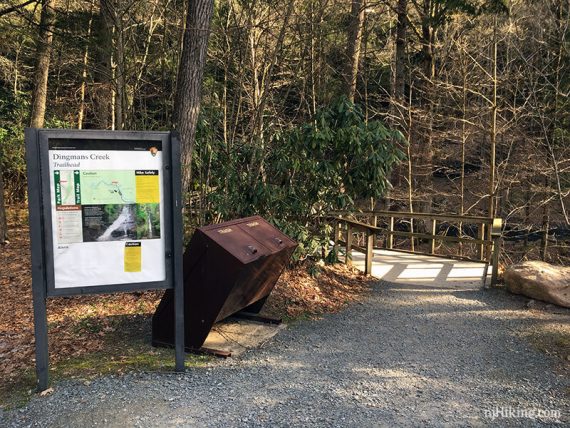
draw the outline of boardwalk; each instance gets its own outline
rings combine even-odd
[[[408,284],[446,288],[478,288],[482,286],[482,280],[484,272],[484,263],[454,260],[436,256],[428,256],[385,250],[375,249],[372,270],[372,275],[377,278],[391,283]],[[364,272],[364,254],[353,249],[352,253],[353,265],[360,270]],[[488,269],[487,284],[489,284],[491,268]]]

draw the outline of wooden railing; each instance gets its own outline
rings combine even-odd
[[[351,264],[351,249],[357,249],[365,254],[365,274],[371,274],[373,252],[379,235],[385,237],[383,248],[391,250],[417,254],[436,255],[485,263],[483,282],[485,286],[489,265],[492,266],[491,286],[497,282],[499,258],[501,247],[501,237],[502,219],[485,217],[388,211],[369,211],[355,212],[337,211],[329,214],[334,226],[333,238],[334,250],[338,251],[340,245],[344,245],[346,249],[346,263]],[[447,242],[459,244],[460,249],[459,254],[436,254],[436,242]],[[449,236],[445,234],[438,234],[438,223],[449,222],[457,225],[458,236]],[[410,243],[410,250],[395,248],[394,237],[400,237],[408,239]],[[461,251],[463,244],[477,245],[476,257],[466,255]],[[396,230],[397,219],[409,221],[410,231]],[[428,224],[425,232],[414,232],[414,219]],[[414,244],[416,240],[427,240],[429,244],[429,251],[421,251]],[[477,225],[477,238],[472,237],[462,233],[469,226]],[[360,247],[354,243],[354,233],[363,233],[365,245]],[[385,219],[386,227],[378,226],[378,219]],[[346,240],[342,240],[343,234]]]

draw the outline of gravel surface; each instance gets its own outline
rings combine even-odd
[[[0,414],[0,426],[53,426],[57,427],[124,426],[335,426],[479,426],[492,424],[519,426],[552,425],[570,423],[570,382],[557,361],[533,349],[517,335],[519,330],[546,319],[524,308],[525,300],[494,290],[439,289],[379,282],[364,302],[354,304],[340,313],[326,316],[322,320],[296,322],[261,349],[250,351],[239,358],[216,362],[210,367],[191,370],[185,374],[135,373],[98,379],[89,384],[69,381],[58,383],[49,397],[34,397],[27,407]],[[557,410],[561,417],[527,417],[493,418],[492,412],[498,410],[515,417],[534,410]],[[569,320],[568,311],[547,316]]]

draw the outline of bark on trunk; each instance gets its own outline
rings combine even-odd
[[[30,126],[37,128],[43,127],[45,118],[47,95],[49,67],[51,56],[53,40],[53,32],[55,20],[55,14],[54,10],[55,0],[43,0],[40,22],[39,36],[36,51],[37,60],[34,83],[34,89],[32,95],[32,102]]]
[[[496,166],[496,150],[497,128],[497,46],[497,22],[495,17],[494,21],[493,42],[493,95],[491,109],[491,127],[490,138],[491,142],[490,149],[489,179],[488,217],[495,217],[496,205],[495,172]]]
[[[364,0],[352,0],[350,22],[348,30],[347,51],[347,67],[345,75],[346,91],[347,98],[352,102],[354,102],[356,90],[358,72],[361,46],[361,42],[365,13],[364,14],[365,9]]]
[[[120,18],[115,13],[115,30],[116,34],[115,43],[115,94],[115,129],[121,130],[124,129],[126,114],[126,85],[125,72],[124,47],[123,26]]]
[[[401,103],[405,97],[405,70],[406,54],[407,22],[407,6],[408,0],[398,0],[397,9],[397,23],[395,49],[395,64],[393,88],[393,97],[396,102],[396,111],[398,111]]]
[[[180,135],[182,147],[182,163],[183,167],[182,178],[183,192],[189,191],[191,180],[191,162],[196,128],[198,120],[201,96],[202,81],[210,28],[210,24],[213,13],[213,0],[196,0],[188,2],[188,6],[182,53],[178,73],[175,109],[175,123]]]
[[[3,177],[2,164],[0,161],[0,244],[6,243],[8,239],[8,234],[6,216],[6,210],[4,198],[4,188]]]
[[[397,7],[397,23],[395,35],[395,45],[394,64],[391,94],[391,124],[396,127],[405,135],[408,133],[407,129],[406,95],[405,86],[406,64],[407,21],[407,12],[408,0],[398,0]],[[395,166],[391,174],[391,183],[395,184],[395,188],[402,186],[402,178],[405,177],[404,164]],[[389,190],[386,197],[386,205],[385,209],[389,210],[392,204],[390,192]]]
[[[540,257],[542,261],[546,261],[548,256],[548,238],[550,223],[550,212],[548,204],[544,204],[543,208],[542,229],[542,235],[540,249]],[[547,176],[545,179],[545,188],[548,189],[550,183]]]
[[[422,125],[415,139],[416,169],[415,178],[417,189],[421,189],[420,201],[418,201],[417,207],[419,212],[431,212],[432,205],[433,183],[433,144],[432,140],[433,120],[433,106],[435,69],[434,46],[434,29],[426,23],[422,27],[422,52],[423,56],[422,65],[424,75],[421,90],[422,93],[423,115],[421,119]],[[430,2],[426,2],[425,16],[431,16]],[[424,224],[419,223],[420,231]]]
[[[81,82],[80,91],[80,100],[78,112],[78,116],[77,123],[78,129],[83,129],[83,124],[85,112],[85,100],[87,85],[88,68],[89,56],[89,40],[91,36],[92,31],[93,19],[93,5],[91,5],[90,12],[90,18],[88,23],[87,38],[88,40],[85,47],[83,58],[83,65]]]
[[[95,82],[93,98],[95,126],[100,129],[108,129],[110,126],[111,104],[112,93],[111,82],[111,60],[112,40],[110,31],[111,27],[111,23],[110,12],[113,6],[109,2],[109,0],[99,0],[100,7],[96,30],[96,64],[94,72],[94,78]]]

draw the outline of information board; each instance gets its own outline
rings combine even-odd
[[[184,329],[182,251],[182,202],[180,172],[180,142],[174,132],[156,132],[30,129],[25,130],[34,313],[34,321],[38,390],[45,390],[48,385],[48,339],[46,298],[79,294],[110,293],[150,289],[175,289],[175,339],[176,371],[184,371]]]
[[[165,281],[165,244],[162,232],[164,228],[163,153],[161,141],[130,140],[113,141],[86,139],[61,139],[53,138],[48,140],[48,150],[50,186],[55,288],[105,285],[123,283]]]

